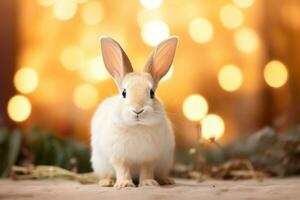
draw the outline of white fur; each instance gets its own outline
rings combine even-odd
[[[152,161],[156,161],[155,176],[166,176],[173,162],[173,155],[175,146],[174,137],[171,125],[168,119],[162,110],[162,105],[158,102],[157,104],[162,112],[160,114],[161,119],[156,125],[145,125],[139,124],[131,126],[124,125],[122,121],[118,117],[122,100],[120,96],[113,96],[113,97],[106,99],[98,108],[92,120],[92,136],[91,140],[92,148],[92,156],[91,158],[92,166],[96,174],[101,178],[111,175],[115,177],[114,169],[110,162],[113,157],[126,160],[134,166],[131,170],[134,178],[138,176],[139,172],[139,168],[138,166],[145,162]]]

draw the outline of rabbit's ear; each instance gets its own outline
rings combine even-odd
[[[147,62],[144,71],[145,71],[151,74],[154,79],[156,83],[167,73],[171,66],[174,58],[177,45],[178,41],[178,37],[177,36],[173,36],[163,41],[155,48]]]
[[[120,85],[122,80],[126,74],[132,72],[133,70],[132,66],[126,54],[119,44],[116,41],[109,37],[105,36],[101,36],[100,38],[100,42],[103,60],[106,68],[119,85]]]

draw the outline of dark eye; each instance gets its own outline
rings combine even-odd
[[[126,89],[123,89],[122,94],[123,98],[126,98]]]
[[[151,88],[150,93],[150,98],[152,98],[153,100],[155,93]]]

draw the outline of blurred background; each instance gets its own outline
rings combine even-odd
[[[296,125],[300,118],[300,55],[300,0],[219,0],[215,1],[201,0],[132,0],[128,1],[104,0],[1,0],[0,5],[0,125],[11,128],[18,127],[25,130],[37,126],[62,136],[76,139],[89,143],[90,120],[98,104],[104,99],[117,93],[116,86],[106,71],[102,62],[98,39],[100,35],[107,35],[118,41],[126,52],[136,70],[142,69],[154,46],[171,35],[179,35],[180,41],[173,66],[161,83],[157,94],[164,104],[166,110],[174,126],[178,148],[187,148],[196,143],[200,132],[204,138],[215,138],[223,145],[268,125],[280,131]]]

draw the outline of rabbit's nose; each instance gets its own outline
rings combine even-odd
[[[142,113],[144,110],[145,109],[142,109],[138,110],[133,110],[131,111],[138,115]]]

